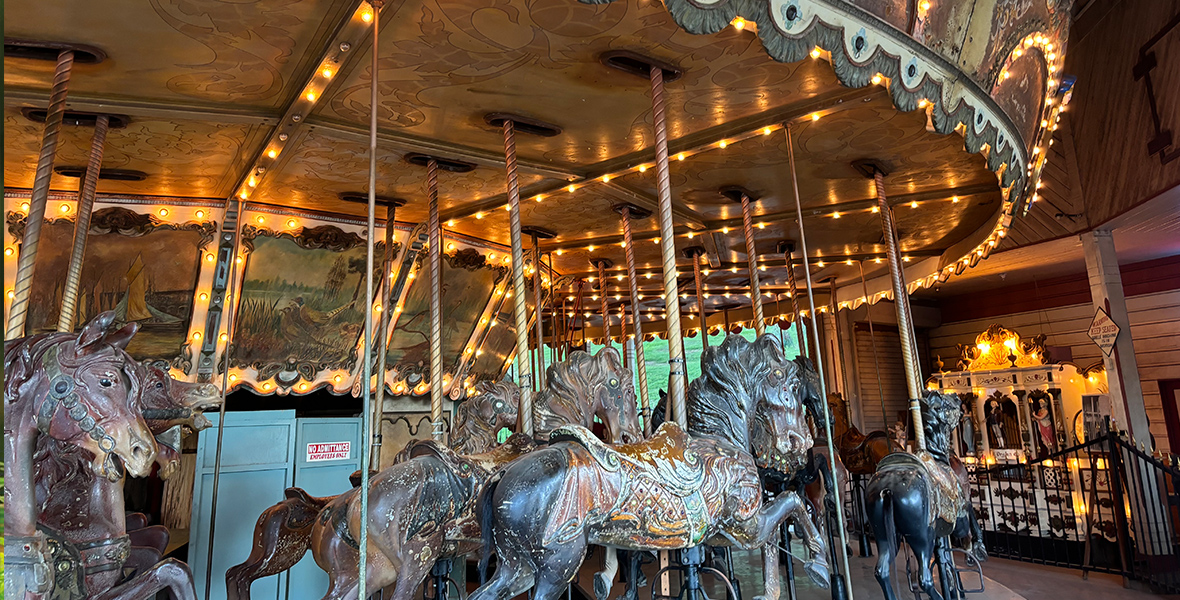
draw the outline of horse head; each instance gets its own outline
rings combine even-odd
[[[797,364],[786,359],[776,338],[770,335],[763,335],[752,343],[739,336],[731,335],[719,346],[707,349],[701,360],[701,377],[693,381],[689,387],[687,408],[689,431],[695,434],[719,437],[754,455],[763,466],[772,466],[783,473],[791,473],[805,465],[807,451],[813,444],[813,438],[806,420],[806,410],[801,398],[802,383]]]
[[[822,431],[825,427],[825,414],[819,374],[812,361],[808,358],[801,355],[792,360],[799,369],[801,401],[803,402],[817,427]],[[830,397],[829,404],[828,417],[833,427],[835,426],[836,411],[830,410]]]
[[[221,397],[219,389],[215,385],[184,382],[175,379],[165,370],[145,362],[139,365],[141,372],[141,402],[143,406],[143,416],[155,438],[159,449],[157,460],[161,467],[160,476],[166,479],[180,468],[180,445],[184,427],[198,432],[212,425],[202,413],[206,411],[221,410]]]
[[[572,352],[567,360],[552,365],[547,369],[548,383],[546,390],[538,395],[534,408],[536,428],[539,433],[546,433],[563,425],[580,424],[588,428],[592,426],[593,417],[597,416],[606,426],[609,443],[630,443],[642,440],[642,430],[638,419],[637,404],[632,376],[623,366],[619,353],[614,348],[603,348],[595,355],[579,351]]]
[[[948,461],[951,450],[951,433],[959,423],[962,415],[960,398],[954,393],[943,394],[935,390],[925,390],[920,401],[920,410],[922,418],[927,451],[944,462]]]
[[[157,455],[157,448],[150,430],[142,416],[142,406],[140,402],[141,376],[137,364],[124,349],[139,327],[135,322],[115,330],[115,314],[109,311],[100,314],[78,334],[60,333],[32,337],[22,342],[11,360],[6,352],[6,370],[13,369],[19,374],[15,380],[6,382],[6,397],[11,403],[32,398],[37,430],[57,440],[75,445],[92,455],[91,467],[95,473],[113,481],[122,477],[125,470],[135,476],[147,476]]]
[[[833,429],[833,435],[838,436],[849,429],[850,425],[847,414],[847,402],[839,392],[830,392],[827,401]]]
[[[495,442],[497,433],[503,428],[515,429],[518,417],[520,394],[520,388],[512,383],[485,381],[475,384],[476,394],[458,406],[456,413],[451,444],[451,449],[460,454],[478,454],[491,449]]]

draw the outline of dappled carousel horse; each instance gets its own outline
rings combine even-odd
[[[311,545],[313,526],[317,515],[341,496],[315,497],[295,487],[284,490],[285,499],[264,511],[257,520],[251,553],[245,561],[228,569],[226,573],[227,596],[229,600],[249,600],[251,583],[258,579],[288,570],[300,561]],[[517,422],[520,388],[510,383],[484,381],[476,385],[477,393],[457,407],[451,435],[451,447],[457,454],[478,454],[494,450],[498,432],[505,427],[514,428]],[[411,442],[395,457],[395,464],[410,459],[415,442]],[[360,485],[360,470],[349,479],[353,490]],[[512,439],[514,452],[522,451],[515,446],[527,443],[527,439]],[[343,543],[339,539],[328,543]],[[344,493],[350,496],[355,492]]]
[[[112,481],[89,472],[87,454],[77,446],[43,437],[39,441],[34,461],[39,527],[54,539],[55,554],[54,570],[57,581],[54,597],[63,600],[78,598],[150,598],[163,589],[171,589],[175,598],[194,598],[192,574],[185,564],[173,559],[161,562],[162,554],[168,543],[167,529],[160,526],[146,527],[145,519],[127,518],[124,512],[123,480]],[[158,442],[157,464],[163,477],[179,470],[181,428],[202,429],[210,424],[201,411],[217,409],[222,401],[216,386],[176,381],[161,369],[145,364],[139,366],[139,396],[144,418]],[[129,579],[123,579],[126,568],[134,570]]]
[[[939,566],[942,591],[946,595],[957,594],[958,586],[948,536],[965,537],[971,540],[970,550],[976,560],[984,561],[987,557],[979,525],[970,501],[965,471],[952,452],[951,433],[960,420],[960,401],[955,394],[941,394],[936,391],[926,391],[920,402],[927,450],[913,454],[902,452],[891,454],[882,460],[866,488],[868,517],[876,537],[879,556],[875,574],[887,599],[896,600],[890,579],[895,556],[902,540],[910,546],[918,562],[919,585],[933,600],[942,600],[943,596],[936,589],[933,582],[932,561]]]
[[[479,455],[462,456],[430,440],[410,444],[403,453],[407,460],[393,464],[373,477],[370,491],[367,589],[374,590],[395,584],[394,600],[409,599],[437,559],[463,555],[478,547],[479,529],[471,511],[478,492],[493,470],[532,449],[533,443],[518,433],[497,449]],[[548,367],[547,389],[534,398],[534,421],[538,434],[567,422],[591,424],[596,416],[603,421],[613,442],[641,437],[631,376],[622,366],[619,354],[611,348],[594,355],[574,351],[568,360]],[[330,586],[325,598],[356,598],[358,583],[360,500],[356,489],[328,500],[315,512],[308,528],[308,542],[317,564],[329,574]],[[227,574],[227,588],[237,590],[238,598],[248,598],[248,582],[232,569]],[[298,561],[306,550],[298,549],[298,555],[286,558],[291,565]],[[506,396],[509,386],[494,387]],[[259,534],[264,532],[256,528],[256,552]]]
[[[584,426],[561,427],[553,432],[550,445],[514,461],[490,480],[479,498],[485,561],[494,546],[500,562],[493,578],[475,592],[470,600],[506,600],[535,586],[535,600],[555,600],[575,577],[590,544],[629,550],[670,550],[706,545],[764,546],[785,519],[792,516],[805,531],[812,560],[806,566],[826,584],[824,545],[797,494],[788,491],[763,507],[761,485],[753,452],[759,445],[783,458],[783,469],[799,469],[812,440],[799,397],[800,382],[797,365],[785,359],[775,337],[763,336],[753,343],[732,335],[719,346],[707,349],[702,359],[702,376],[690,384],[687,397],[688,433],[673,422],[662,423],[655,435],[642,443],[611,447],[598,441]]]
[[[103,312],[77,333],[47,333],[6,342],[4,360],[5,382],[6,538],[5,567],[6,598],[23,598],[26,591],[37,597],[51,593],[54,583],[50,570],[52,557],[46,537],[36,529],[33,456],[38,440],[44,436],[78,446],[85,454],[89,473],[116,481],[125,475],[148,476],[157,454],[155,441],[141,414],[138,365],[123,349],[137,330],[135,323],[116,329],[114,312]]]
[[[830,413],[833,420],[833,442],[845,467],[850,473],[858,475],[870,475],[874,473],[880,460],[891,453],[903,450],[894,444],[886,432],[879,430],[870,431],[867,435],[860,432],[858,428],[850,423],[845,402],[840,393],[831,393],[828,400]]]

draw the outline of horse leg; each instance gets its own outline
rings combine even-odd
[[[932,563],[936,549],[936,541],[933,537],[933,530],[925,536],[909,536],[907,540],[916,557],[919,570],[919,586],[930,596],[931,600],[945,600],[934,584]]]
[[[607,600],[611,588],[618,570],[618,550],[610,547],[604,547],[604,559],[603,569],[594,575],[594,589],[596,600]]]
[[[301,497],[291,497],[265,510],[260,516],[255,527],[251,552],[245,561],[228,569],[225,576],[228,600],[250,600],[250,587],[255,580],[280,573],[289,569],[299,562],[309,548],[313,519],[320,507],[306,501]]]
[[[534,600],[557,600],[563,594],[574,578],[585,556],[587,544],[585,538],[580,535],[568,542],[554,547],[547,547],[543,549],[536,565],[537,571],[537,582],[534,591]],[[616,550],[608,548],[608,553],[614,554]]]
[[[641,580],[642,573],[640,569],[641,565],[641,555],[639,551],[630,551],[623,553],[627,560],[626,566],[627,582],[626,591],[621,600],[638,600],[639,596],[639,589],[643,584]]]
[[[90,597],[90,600],[146,600],[154,597],[158,592],[166,589],[170,591],[173,600],[197,600],[191,572],[186,564],[174,559],[168,559],[157,564],[146,572],[140,573],[125,583]]]
[[[496,570],[489,580],[481,586],[469,596],[468,600],[507,600],[523,593],[534,585],[535,572],[525,557],[509,552],[498,552],[498,562]]]
[[[872,527],[876,541],[878,553],[878,559],[875,570],[875,575],[881,587],[886,600],[897,600],[891,580],[891,576],[899,543],[894,518],[892,495],[886,491],[877,496],[870,502],[866,502],[866,508],[867,516]]]

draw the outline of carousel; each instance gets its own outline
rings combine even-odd
[[[1074,442],[1088,371],[1060,371],[1015,333],[998,329],[965,353],[961,371],[925,378],[908,296],[962,274],[987,258],[1031,204],[1074,79],[1062,72],[1070,2],[802,0],[650,1],[507,0],[489,5],[436,1],[8,2],[5,17],[5,598],[251,598],[617,598],[966,598],[1015,597],[986,576],[984,536],[967,475],[979,465],[1036,460]],[[901,435],[856,429],[843,402],[836,313],[873,305],[896,318],[906,391]]]

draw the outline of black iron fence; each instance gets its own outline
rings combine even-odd
[[[990,556],[1094,571],[1114,573],[1149,583],[1163,593],[1180,593],[1180,471],[1175,464],[1140,450],[1121,433],[1111,431],[1089,441],[1035,460],[1020,462],[968,462],[970,491]]]

